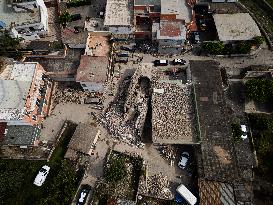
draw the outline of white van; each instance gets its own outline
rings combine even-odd
[[[182,183],[181,185],[177,187],[176,191],[191,205],[195,205],[197,203],[197,199]]]

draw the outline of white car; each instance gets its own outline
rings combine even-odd
[[[42,186],[42,185],[44,182],[46,178],[49,173],[50,167],[46,165],[44,165],[40,170],[36,177],[34,181],[34,185],[38,186]]]
[[[241,125],[241,130],[243,134],[242,133],[241,138],[244,139],[242,140],[247,139],[247,129],[246,125]]]
[[[187,152],[183,152],[181,156],[180,161],[178,163],[178,167],[182,169],[186,169],[185,168],[189,159],[189,153]]]
[[[173,61],[173,65],[185,65],[186,63],[186,61],[182,59],[174,59]]]

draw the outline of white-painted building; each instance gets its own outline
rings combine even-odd
[[[168,54],[170,53],[175,54],[180,54],[184,47],[184,43],[186,39],[186,28],[184,24],[183,24],[181,20],[161,20],[159,30],[157,30],[156,37],[158,44],[158,52],[162,54]]]
[[[0,29],[5,29],[10,30],[11,36],[15,38],[17,37],[21,37],[28,41],[40,39],[40,36],[47,34],[48,30],[48,14],[47,9],[43,0],[39,0],[29,1],[23,0],[19,1],[15,0],[0,0]]]

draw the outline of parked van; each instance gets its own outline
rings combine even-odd
[[[185,199],[186,202],[191,205],[195,205],[197,202],[197,198],[182,184],[179,186],[178,186],[176,190],[180,195],[183,199]]]
[[[123,52],[121,53],[117,53],[117,56],[120,57],[129,57],[129,53]]]
[[[168,64],[168,60],[155,60],[154,62],[154,66],[167,66]]]
[[[115,57],[115,62],[120,63],[127,63],[128,62],[128,58],[126,57],[117,57],[116,59]]]

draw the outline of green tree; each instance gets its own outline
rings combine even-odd
[[[247,42],[242,42],[236,45],[235,48],[235,53],[238,54],[246,54],[250,53],[251,49],[251,45],[252,46],[250,42],[246,41]]]
[[[218,55],[223,54],[223,52],[225,47],[223,43],[224,42],[216,41],[214,42],[205,42],[202,44],[202,48],[207,52],[210,54],[214,54]]]
[[[254,40],[252,40],[254,45],[259,46],[265,41],[264,37],[262,36],[257,36],[252,39]]]
[[[67,25],[67,23],[71,21],[71,17],[70,13],[66,10],[66,11],[61,14],[60,13],[59,20],[60,24],[65,28]]]
[[[241,127],[239,123],[234,123],[231,125],[232,129],[232,133],[234,141],[237,142],[241,140],[241,135],[242,137],[243,131],[242,132]]]
[[[9,57],[17,59],[20,59],[22,56],[22,54],[19,49],[20,49],[20,42],[24,39],[22,38],[12,38],[9,33],[10,32],[6,31],[1,35],[0,33],[0,55]]]
[[[245,84],[246,93],[246,97],[249,99],[254,100],[258,102],[262,102],[262,103],[271,101],[273,98],[273,81],[270,79],[250,79],[252,80],[248,80]]]
[[[114,156],[110,159],[109,166],[106,170],[105,175],[106,180],[109,182],[115,182],[119,181],[126,176],[127,172],[126,173],[125,161],[124,157],[118,156]]]

